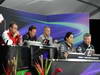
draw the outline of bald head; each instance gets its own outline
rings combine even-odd
[[[50,27],[46,26],[44,28],[44,35],[49,36],[51,32],[51,31]]]

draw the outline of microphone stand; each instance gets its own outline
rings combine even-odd
[[[4,20],[4,32],[6,30],[6,26],[7,26],[6,20]]]

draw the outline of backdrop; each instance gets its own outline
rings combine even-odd
[[[51,28],[51,35],[54,39],[61,40],[59,41],[63,40],[64,37],[67,31],[68,33],[69,31],[74,33],[74,37],[75,37],[74,43],[76,44],[82,41],[83,34],[87,32],[89,32],[89,16],[88,14],[80,13],[66,13],[62,14],[48,15],[42,15],[34,13],[30,13],[16,10],[6,8],[2,7],[0,7],[0,13],[3,14],[3,15],[5,19],[6,23],[3,23],[0,25],[1,29],[0,27],[0,32],[2,33],[4,29],[4,24],[6,24],[6,27],[7,29],[11,21],[15,21],[19,26],[19,30],[22,35],[25,35],[23,34],[27,33],[27,31],[29,27],[29,26],[33,25],[37,27],[37,37],[38,37],[42,34],[43,30],[43,27],[46,26],[50,26]]]

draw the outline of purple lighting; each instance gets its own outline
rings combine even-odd
[[[97,75],[98,72],[99,73],[100,73],[100,63],[92,63],[85,71],[80,74],[81,75]],[[99,74],[98,75],[100,75],[100,74]]]

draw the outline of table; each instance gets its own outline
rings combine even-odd
[[[100,75],[100,60],[93,60],[79,59],[55,59],[57,60],[53,59],[51,60],[53,60],[50,73],[48,74],[51,75],[51,73],[55,71],[55,69],[60,68],[64,71],[63,72],[59,72],[58,75]]]

